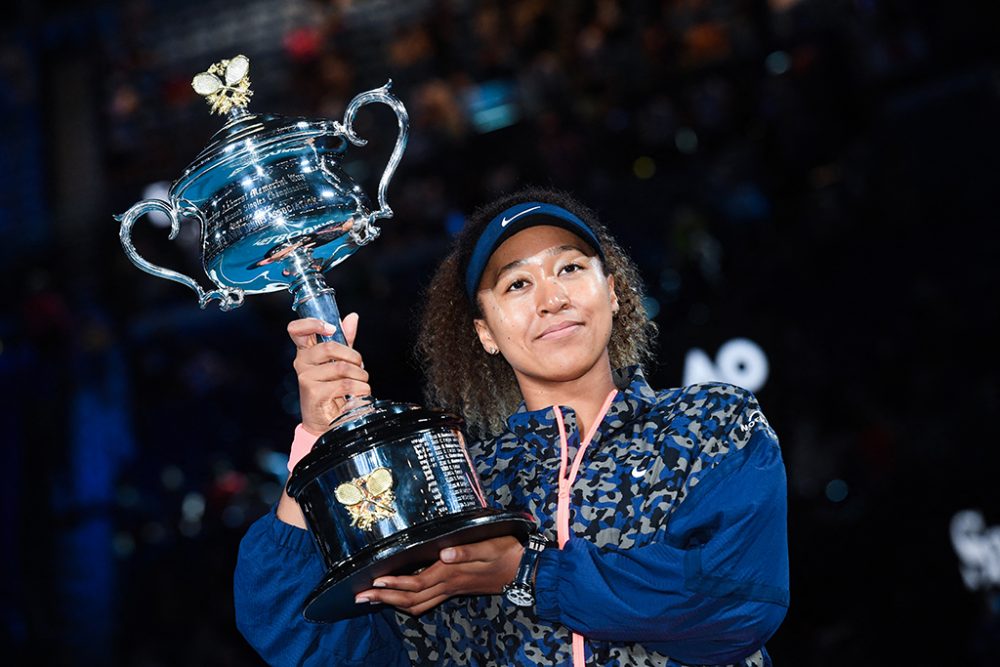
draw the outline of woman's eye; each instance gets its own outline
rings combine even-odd
[[[574,263],[570,263],[562,268],[561,272],[566,273],[570,273],[575,272],[584,268],[580,264]]]
[[[522,279],[518,279],[511,282],[506,291],[514,291],[522,289],[527,285],[527,281]]]

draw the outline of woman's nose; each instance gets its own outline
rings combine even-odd
[[[557,312],[566,307],[569,303],[569,297],[564,287],[559,281],[554,278],[549,278],[541,281],[540,288],[537,293],[539,297],[538,302],[538,309],[540,313],[545,312]]]

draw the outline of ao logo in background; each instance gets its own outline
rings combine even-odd
[[[970,590],[992,590],[1000,585],[1000,526],[987,526],[984,515],[981,511],[969,509],[957,512],[951,520],[950,531],[953,547],[960,560],[960,571],[965,586]]]
[[[728,341],[720,347],[714,361],[701,349],[693,348],[686,355],[683,381],[685,385],[703,382],[724,382],[739,386],[754,392],[759,391],[767,381],[769,373],[769,365],[767,357],[762,348],[751,340],[744,338],[735,338]]]

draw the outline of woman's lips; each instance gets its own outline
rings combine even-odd
[[[556,339],[571,335],[579,328],[582,327],[582,323],[571,321],[566,321],[551,326],[546,329],[536,338],[540,340],[549,340]]]

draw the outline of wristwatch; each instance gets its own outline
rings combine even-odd
[[[524,550],[517,572],[513,581],[503,587],[503,592],[509,601],[518,606],[529,606],[535,603],[534,586],[534,578],[539,556],[548,544],[540,533],[532,533]]]

